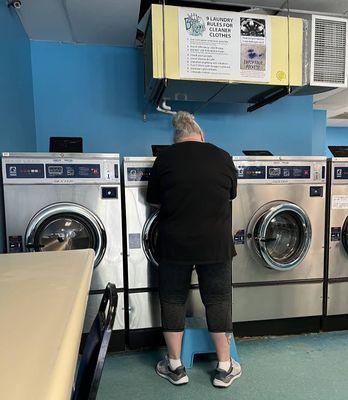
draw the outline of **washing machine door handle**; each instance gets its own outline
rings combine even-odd
[[[262,238],[258,238],[258,241],[265,243],[267,243],[272,242],[277,240],[277,238],[270,238],[260,237]]]
[[[32,250],[34,250],[38,248],[43,248],[46,246],[42,244],[40,244],[36,245],[32,243],[29,243],[26,245],[27,249]]]

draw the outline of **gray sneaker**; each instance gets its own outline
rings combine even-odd
[[[168,357],[167,355],[163,360],[159,361],[156,366],[156,373],[163,378],[168,380],[170,382],[175,385],[180,385],[187,384],[189,380],[187,375],[184,366],[181,365],[181,366],[174,370],[171,369]]]
[[[224,388],[228,387],[237,379],[241,376],[242,372],[242,371],[241,367],[239,363],[232,359],[231,360],[231,365],[228,371],[223,370],[218,368],[219,367],[216,368],[215,377],[213,383],[214,387]]]

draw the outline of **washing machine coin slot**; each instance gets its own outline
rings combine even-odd
[[[241,245],[245,244],[245,230],[239,230],[234,236],[234,244],[237,245]]]
[[[19,253],[23,252],[23,240],[22,236],[9,236],[9,250],[8,248],[9,253]]]
[[[311,186],[310,189],[310,197],[323,197],[323,187],[321,186]]]
[[[116,187],[102,187],[102,199],[117,199],[118,197],[118,188]]]
[[[331,227],[331,241],[334,242],[340,242],[341,240],[341,227]]]

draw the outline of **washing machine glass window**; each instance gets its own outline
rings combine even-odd
[[[95,263],[95,267],[100,263],[104,255],[106,247],[106,237],[105,230],[100,220],[90,211],[84,207],[73,204],[57,204],[46,208],[37,213],[30,222],[27,230],[26,239],[26,247],[32,251],[59,251],[92,248],[96,252]]]
[[[254,238],[257,251],[266,263],[269,268],[281,271],[288,271],[298,266],[304,259],[309,249],[311,241],[311,227],[309,219],[305,212],[299,207],[294,204],[287,203],[272,207],[261,216],[255,225],[254,232]]]
[[[159,214],[159,209],[152,214],[150,216],[147,220],[144,225],[142,237],[142,243],[144,252],[147,258],[153,265],[157,266],[159,265],[158,261],[159,257],[158,252],[158,236]]]

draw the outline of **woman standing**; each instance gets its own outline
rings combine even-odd
[[[230,337],[232,330],[232,280],[231,261],[234,251],[232,239],[231,202],[236,196],[237,173],[230,155],[223,150],[205,141],[203,132],[190,113],[178,112],[173,119],[174,133],[174,144],[161,152],[154,163],[148,187],[147,202],[160,208],[159,223],[159,286],[163,331],[169,354],[156,365],[156,373],[176,385],[188,383],[188,377],[180,359],[182,339],[185,324],[186,304],[189,292],[192,272],[194,265],[198,274],[200,294],[205,307],[208,328],[215,346],[219,363],[217,367],[213,384],[218,387],[227,387],[241,375],[241,366],[230,357]]]

